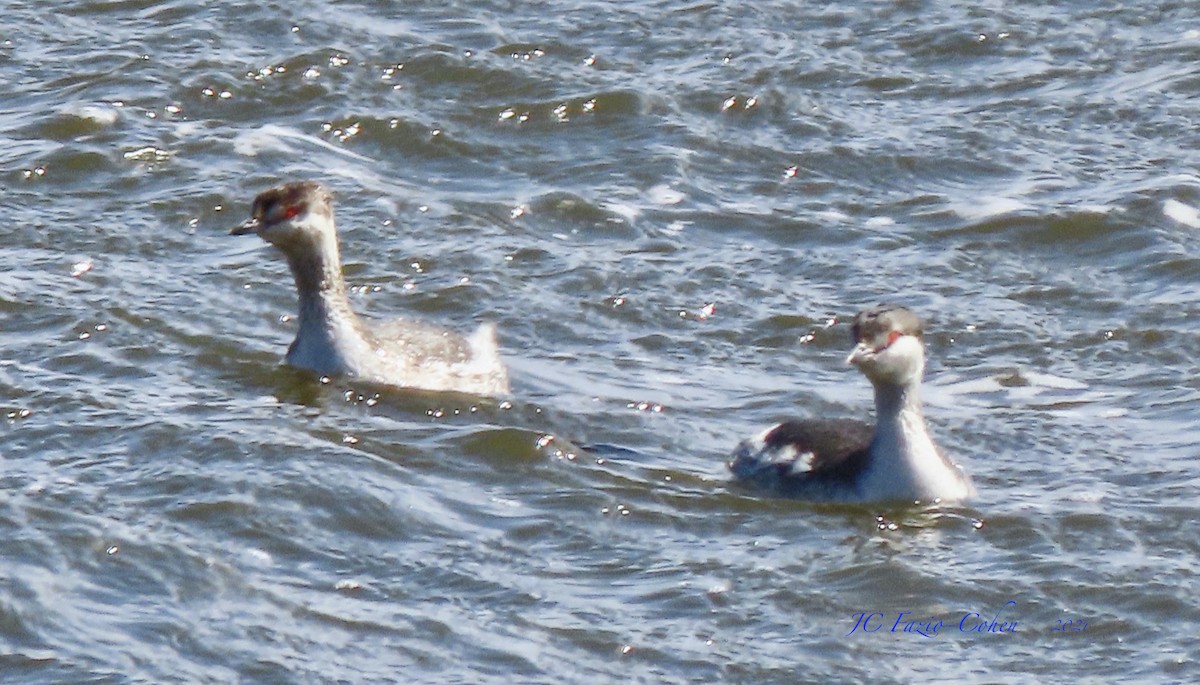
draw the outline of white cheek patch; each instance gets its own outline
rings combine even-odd
[[[890,352],[898,352],[909,355],[920,353],[923,347],[921,342],[917,337],[910,335],[905,335],[898,338],[890,344],[887,348]]]

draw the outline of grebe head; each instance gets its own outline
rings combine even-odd
[[[329,191],[321,184],[311,181],[289,183],[263,192],[256,197],[252,206],[251,218],[234,228],[230,234],[241,235],[255,233],[287,254],[302,254],[317,251],[334,232],[332,197]]]
[[[880,305],[858,313],[853,323],[852,334],[856,345],[846,362],[856,365],[872,382],[894,385],[907,385],[919,382],[924,368],[924,347],[921,339],[922,327],[919,318],[907,308],[891,305]]]

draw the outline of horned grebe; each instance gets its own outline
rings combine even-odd
[[[933,442],[922,413],[919,390],[924,367],[924,350],[920,319],[905,307],[881,305],[858,313],[851,328],[855,345],[846,362],[855,365],[873,383],[877,424],[873,427],[854,420],[787,421],[737,445],[729,466],[736,478],[783,495],[816,501],[869,502],[893,500],[959,502],[975,494],[969,479]]]
[[[309,181],[291,183],[262,192],[255,198],[250,219],[231,230],[232,235],[256,234],[285,254],[299,295],[299,328],[286,356],[287,364],[325,375],[347,375],[386,385],[493,396],[509,394],[507,371],[499,355],[493,325],[484,323],[470,338],[428,324],[402,319],[379,325],[362,321],[351,308],[341,267],[331,192],[319,183]]]

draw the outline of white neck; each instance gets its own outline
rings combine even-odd
[[[866,491],[881,499],[933,500],[954,501],[963,499],[970,495],[970,485],[960,471],[940,451],[930,435],[922,412],[919,394],[919,378],[904,385],[875,384],[876,425],[874,438],[870,447],[871,464],[863,486]]]
[[[298,311],[299,325],[296,337],[289,349],[287,359],[289,364],[324,374],[361,373],[361,369],[354,368],[351,360],[368,359],[373,349],[357,316],[351,307],[341,269],[336,237],[324,232],[315,248],[284,250],[297,287],[299,303]]]

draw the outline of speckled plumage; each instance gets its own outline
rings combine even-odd
[[[363,321],[351,307],[343,277],[331,193],[319,183],[309,181],[286,184],[260,193],[253,202],[251,218],[231,231],[236,235],[255,233],[284,253],[295,281],[299,303],[299,327],[285,359],[289,365],[324,375],[347,375],[378,383],[397,386],[495,396],[509,393],[508,374],[499,354],[493,325],[484,323],[470,338],[426,323],[403,319],[380,324]]]

